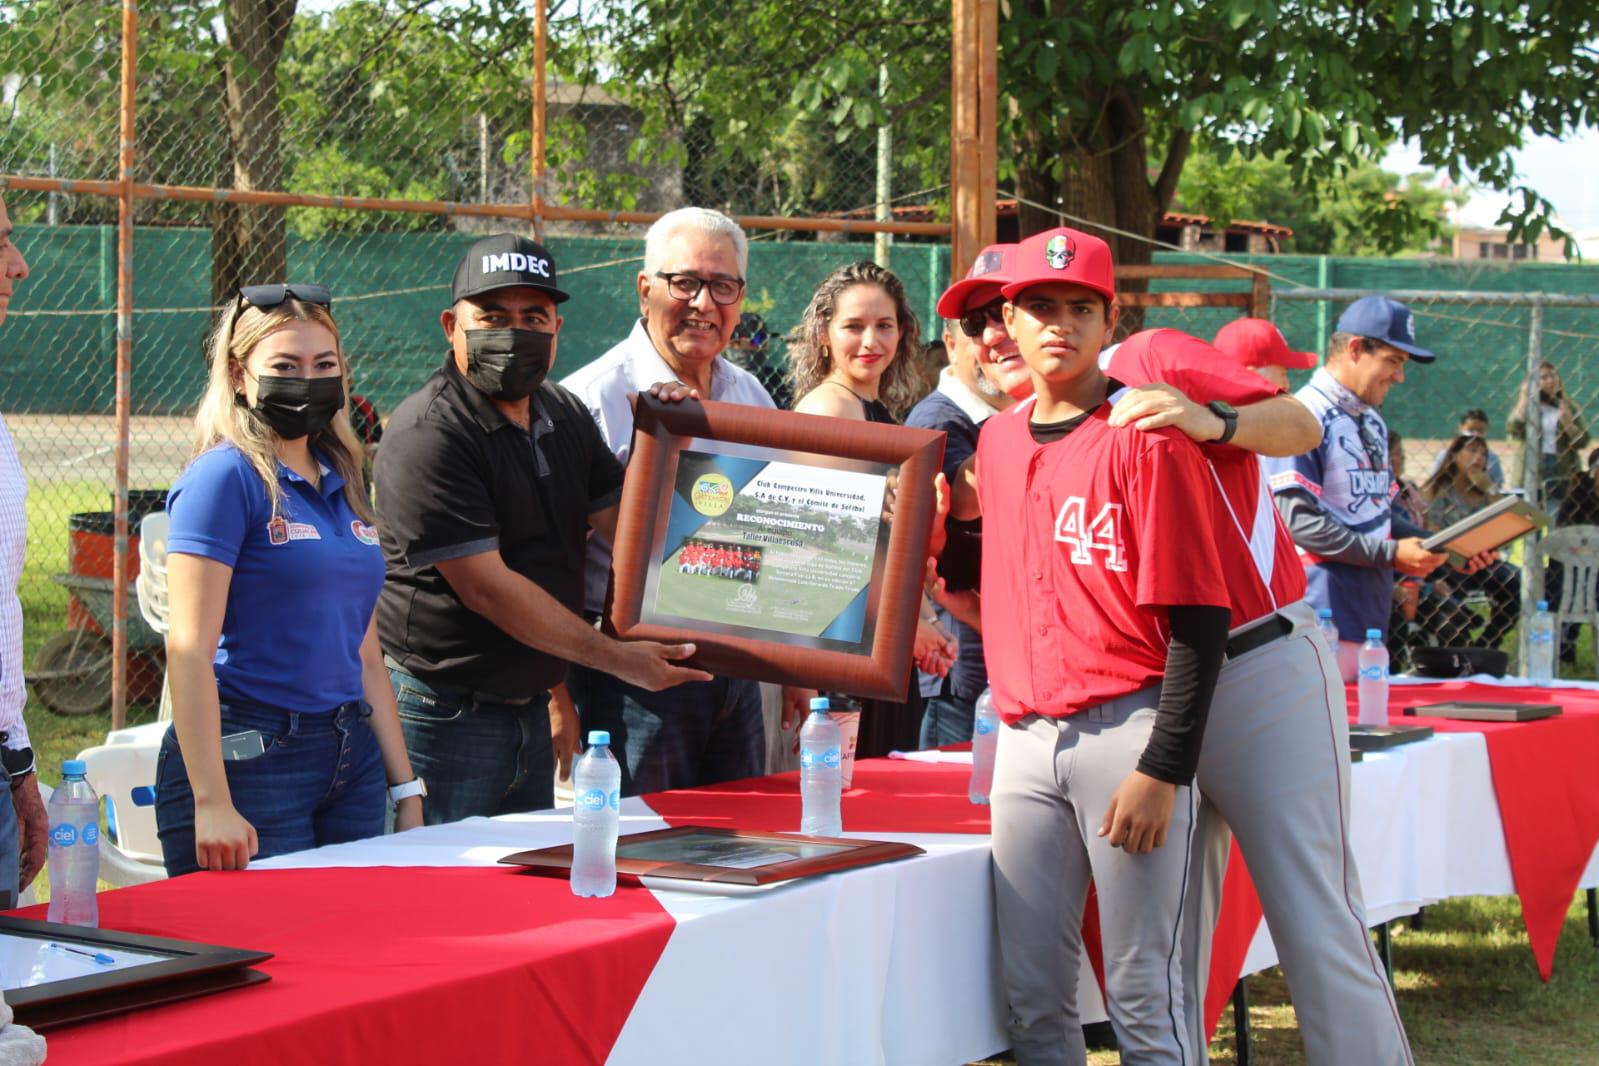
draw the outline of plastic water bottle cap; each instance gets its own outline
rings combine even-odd
[[[1382,630],[1375,628],[1370,628],[1366,630],[1366,636],[1367,640],[1382,640]]]
[[[809,702],[809,709],[812,711],[821,711],[825,712],[830,710],[830,700],[826,697],[814,697]]]
[[[1323,608],[1318,610],[1318,618],[1324,620],[1331,619],[1333,616],[1333,611],[1329,608]]]
[[[609,746],[611,740],[609,732],[605,730],[591,730],[588,735],[588,747]]]
[[[86,775],[86,762],[80,759],[68,759],[63,761],[62,768],[63,776],[76,776],[81,777]]]
[[[1539,611],[1547,611],[1549,607],[1548,600],[1539,600],[1536,604],[1536,609]]]

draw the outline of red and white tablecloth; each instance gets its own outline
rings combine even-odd
[[[914,842],[928,851],[920,858],[730,897],[633,886],[604,901],[573,899],[564,882],[494,865],[506,853],[570,840],[565,811],[478,819],[269,860],[237,874],[202,874],[102,895],[103,926],[273,951],[266,985],[53,1032],[49,1039],[53,1064],[515,1061],[649,1063],[963,1063],[1004,1048],[985,811],[965,802],[966,767],[957,764],[873,759],[860,764],[843,815],[851,833]],[[1599,808],[1587,804],[1599,749],[1599,695],[1558,691],[1569,712],[1559,722],[1442,733],[1433,740],[1370,756],[1353,768],[1353,834],[1371,919],[1379,922],[1451,895],[1521,893],[1533,929],[1580,885],[1599,885]],[[690,822],[786,829],[798,825],[799,803],[794,777],[783,776],[623,801],[623,833]],[[1218,1011],[1237,976],[1274,963],[1270,941],[1236,868],[1217,944],[1210,998]],[[1395,688],[1395,706],[1440,698],[1521,698],[1524,693]]]

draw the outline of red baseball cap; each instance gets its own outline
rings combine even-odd
[[[1067,227],[1058,227],[1034,235],[1018,244],[1009,264],[1011,278],[1001,289],[1006,300],[1011,300],[1032,285],[1060,282],[1079,285],[1097,292],[1110,302],[1115,300],[1114,264],[1110,246],[1100,238]]]
[[[1315,353],[1291,350],[1280,330],[1270,321],[1257,318],[1244,318],[1229,322],[1216,334],[1213,346],[1248,369],[1273,365],[1296,370],[1310,369],[1316,367],[1318,359]]]
[[[941,295],[936,305],[936,311],[943,319],[958,320],[970,307],[978,307],[1000,297],[1000,286],[1009,280],[1008,261],[1018,245],[1012,244],[994,244],[986,247],[978,254],[965,278],[955,282]]]

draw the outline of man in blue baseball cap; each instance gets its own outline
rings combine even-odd
[[[1326,362],[1295,396],[1320,419],[1324,432],[1319,447],[1298,457],[1265,459],[1274,499],[1306,565],[1307,599],[1316,609],[1330,608],[1339,632],[1338,661],[1344,680],[1354,680],[1359,649],[1368,630],[1388,631],[1395,572],[1425,578],[1448,559],[1421,546],[1425,531],[1390,516],[1394,485],[1389,465],[1387,428],[1379,410],[1391,387],[1404,381],[1408,364],[1434,362],[1434,353],[1416,343],[1413,312],[1404,304],[1381,295],[1361,297],[1343,312],[1328,345]]]

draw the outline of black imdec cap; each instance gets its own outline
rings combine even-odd
[[[508,233],[482,238],[470,247],[456,268],[452,290],[452,302],[503,288],[527,286],[544,291],[558,304],[567,300],[569,295],[557,286],[556,269],[550,254],[543,246],[528,238]]]

